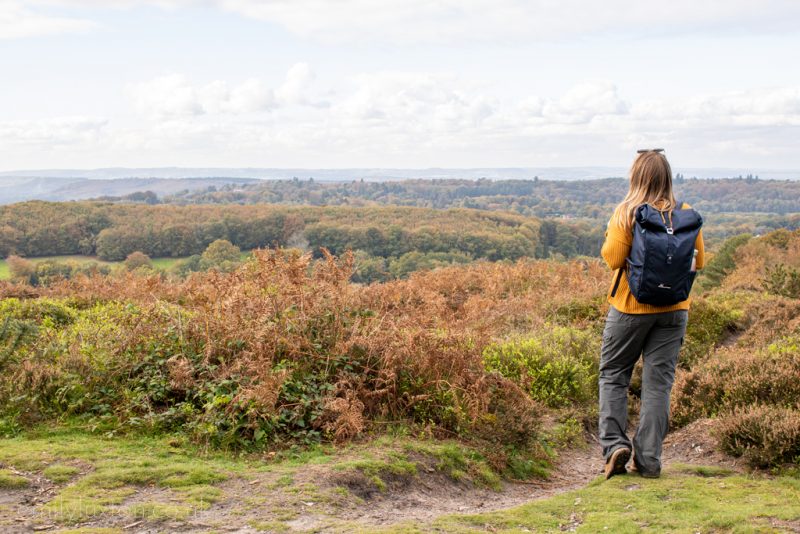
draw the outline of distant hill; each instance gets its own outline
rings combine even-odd
[[[195,191],[202,191],[227,186],[235,188],[236,184],[249,184],[260,181],[256,179],[232,177],[220,178],[207,177],[201,178],[132,178],[101,179],[54,177],[0,176],[0,204],[7,204],[29,200],[40,200],[59,201],[78,200],[110,196],[115,197],[122,197],[136,192],[151,191],[160,197]]]
[[[325,206],[342,205],[398,205],[437,208],[473,208],[496,211],[508,211],[530,216],[605,219],[627,192],[629,182],[621,177],[593,180],[520,180],[410,179],[399,181],[381,181],[322,182],[315,180],[272,180],[186,192],[160,197],[158,202],[177,204],[284,204]],[[694,205],[705,212],[722,213],[757,213],[787,215],[800,213],[800,181],[763,180],[751,176],[747,178],[707,179],[688,179],[679,177],[674,182],[676,196]]]
[[[159,197],[178,195],[186,191],[198,192],[233,184],[251,184],[267,180],[297,180],[336,183],[357,181],[374,182],[393,182],[409,180],[475,180],[484,179],[495,181],[542,179],[569,182],[624,177],[628,171],[625,167],[584,167],[472,168],[461,169],[447,168],[412,169],[363,168],[342,169],[262,168],[107,168],[84,170],[54,169],[0,172],[0,205],[29,200],[46,200],[57,201],[78,200],[102,197],[121,197],[138,192],[151,191]],[[755,174],[762,179],[800,181],[800,171],[708,168],[675,168],[677,172],[688,178],[730,178]]]
[[[111,179],[136,177],[147,178],[187,178],[208,177],[274,179],[311,178],[322,181],[346,181],[362,179],[374,181],[397,180],[413,178],[432,179],[476,179],[480,178],[497,179],[531,179],[535,176],[545,179],[557,179],[574,180],[623,176],[627,169],[620,167],[598,167],[482,168],[437,168],[415,169],[374,168],[319,169],[297,168],[184,168],[176,167],[154,168],[106,168],[86,170],[65,170],[59,169],[0,172],[0,177],[8,176],[46,178],[70,178]]]
[[[94,179],[143,178],[249,178],[266,180],[299,178],[304,179],[313,178],[320,181],[346,181],[363,179],[367,181],[387,181],[409,179],[499,179],[514,180],[538,178],[549,180],[584,180],[627,176],[627,166],[601,166],[565,167],[506,167],[406,169],[390,168],[352,168],[330,169],[294,168],[211,168],[191,167],[125,168],[25,170],[0,172],[0,180],[5,177],[25,178]],[[688,178],[730,178],[752,174],[764,179],[787,180],[800,180],[800,170],[779,170],[744,168],[696,168],[673,166],[673,170]]]

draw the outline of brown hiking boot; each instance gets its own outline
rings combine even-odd
[[[609,479],[613,476],[619,474],[625,474],[627,471],[625,466],[631,456],[631,450],[626,447],[621,447],[613,451],[613,452],[605,464],[605,478]]]

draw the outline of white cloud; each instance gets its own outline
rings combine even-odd
[[[286,78],[282,85],[275,91],[275,99],[284,104],[307,104],[310,102],[309,97],[309,91],[314,80],[315,76],[310,66],[306,63],[297,63],[287,71]]]
[[[628,104],[619,97],[616,86],[608,81],[587,81],[578,84],[569,89],[562,97],[544,103],[541,112],[543,117],[549,121],[560,123],[581,124],[590,122],[596,117],[606,115],[620,115],[628,113]]]
[[[151,80],[129,85],[127,91],[139,113],[156,118],[168,118],[216,114],[243,114],[270,111],[280,106],[305,105],[322,105],[311,97],[314,75],[309,65],[305,63],[299,63],[290,68],[283,83],[276,89],[272,89],[264,82],[254,78],[233,86],[227,82],[218,80],[202,85],[193,86],[186,77],[180,74],[171,74],[157,77]]]
[[[100,138],[103,131],[107,126],[108,120],[104,118],[75,116],[34,120],[25,120],[0,122],[0,139],[5,143],[39,145],[48,146],[52,144],[70,144],[77,145],[96,142]]]
[[[495,112],[492,99],[479,93],[465,91],[463,83],[451,75],[405,72],[379,72],[359,75],[355,80],[356,90],[334,106],[334,113],[351,123],[407,129],[422,134],[426,132],[450,132],[461,129],[474,129]]]
[[[149,81],[134,84],[129,87],[128,91],[134,102],[136,109],[141,113],[158,118],[165,117],[195,115],[203,113],[204,109],[198,98],[198,91],[190,85],[184,76],[177,74],[172,74],[158,77]],[[214,90],[212,85],[209,91]]]
[[[16,0],[0,0],[0,39],[16,39],[66,33],[77,33],[89,30],[96,26],[92,21],[75,18],[60,17],[43,15],[26,7],[23,2]]]
[[[746,127],[794,125],[800,127],[800,87],[769,87],[744,91],[733,91],[715,95],[700,95],[680,100],[663,99],[638,103],[631,111],[636,120],[691,126],[735,126]]]
[[[692,97],[629,102],[611,81],[591,80],[579,83],[559,95],[501,99],[493,96],[490,88],[446,73],[383,71],[358,75],[336,90],[321,91],[308,66],[293,67],[274,91],[258,80],[235,83],[220,81],[194,85],[181,75],[169,75],[129,87],[141,117],[134,121],[73,117],[0,123],[0,145],[12,146],[7,155],[16,158],[64,147],[61,153],[101,154],[137,164],[292,166],[442,166],[607,164],[643,145],[665,145],[671,154],[682,153],[708,165],[736,164],[742,157],[754,162],[797,161],[792,140],[800,136],[800,87],[773,87]],[[330,95],[330,107],[312,106],[319,91]]]

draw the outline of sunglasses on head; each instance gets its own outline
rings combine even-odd
[[[637,150],[637,153],[642,154],[642,153],[653,152],[660,153],[664,152],[664,148],[656,148],[652,149],[641,149]]]

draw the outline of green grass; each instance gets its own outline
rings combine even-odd
[[[50,260],[60,262],[65,262],[70,261],[78,263],[85,263],[94,262],[105,265],[113,265],[117,262],[107,262],[92,256],[76,255],[59,255],[55,256],[49,256],[26,258],[31,261],[37,263]],[[7,280],[11,278],[10,270],[6,260],[2,259],[0,262],[0,280]]]
[[[128,507],[128,513],[136,519],[141,519],[149,521],[162,521],[167,519],[176,520],[184,520],[193,512],[192,508],[188,506],[178,504],[154,502],[141,503]]]
[[[52,464],[45,468],[42,472],[43,475],[54,483],[62,483],[68,481],[80,471],[77,467],[59,464]]]
[[[107,511],[110,506],[120,504],[139,489],[145,487],[161,488],[172,496],[169,507],[144,505],[126,510],[131,516],[146,515],[153,517],[181,517],[186,509],[205,508],[220,497],[221,491],[213,485],[244,469],[244,464],[221,454],[207,455],[191,448],[177,450],[169,445],[169,440],[143,437],[106,439],[67,429],[40,429],[15,438],[0,440],[0,462],[27,472],[39,472],[55,481],[70,480],[78,471],[64,463],[77,460],[92,465],[90,472],[62,488],[41,510],[62,523],[80,522]]]
[[[6,469],[0,468],[0,489],[15,489],[27,486],[29,483],[27,479],[16,474]]]
[[[177,446],[175,437],[120,436],[111,439],[74,429],[48,427],[0,441],[0,490],[22,488],[40,474],[60,483],[52,500],[37,507],[50,523],[69,525],[113,514],[125,514],[130,522],[141,520],[154,523],[187,521],[196,510],[208,510],[214,503],[230,507],[224,514],[226,526],[250,526],[259,530],[278,532],[291,529],[289,522],[308,513],[332,532],[561,532],[785,532],[800,527],[800,479],[793,470],[786,476],[744,475],[716,466],[667,465],[661,479],[644,479],[633,474],[617,476],[606,482],[599,477],[583,488],[492,513],[447,515],[427,522],[408,520],[391,526],[377,527],[343,518],[339,511],[371,506],[340,487],[332,488],[305,473],[310,468],[315,474],[360,473],[382,493],[379,499],[392,499],[392,479],[417,480],[433,468],[455,479],[463,478],[479,485],[499,488],[499,478],[481,473],[486,467],[484,457],[457,442],[414,439],[406,436],[384,437],[339,448],[321,447],[303,453],[285,454],[265,464],[263,457],[205,452],[181,441]],[[14,520],[0,511],[0,531]],[[118,532],[113,530],[79,529],[71,532]],[[537,497],[537,489],[531,486],[531,500]],[[18,476],[12,468],[22,471],[26,477]]]
[[[435,469],[444,473],[454,480],[470,480],[478,486],[487,486],[498,491],[501,487],[501,477],[490,468],[483,455],[456,442],[445,442],[424,443],[409,441],[405,446],[406,450],[424,454],[435,459]]]
[[[388,489],[386,483],[386,479],[390,477],[407,478],[414,477],[417,473],[418,467],[416,463],[409,461],[405,455],[392,451],[385,457],[377,458],[371,457],[337,463],[333,466],[336,471],[357,471],[363,474],[370,483],[379,491],[384,492]]]
[[[280,521],[251,521],[250,526],[256,530],[261,532],[280,533],[289,532],[292,530],[289,526],[284,523]]]
[[[178,262],[184,258],[177,257],[175,258],[156,258],[152,259],[152,263],[155,268],[161,270],[168,270]]]
[[[578,532],[611,532],[615,533],[650,532],[781,532],[785,529],[772,527],[770,523],[795,522],[794,527],[800,526],[800,480],[788,477],[771,478],[735,475],[723,469],[682,466],[678,465],[667,470],[659,480],[644,479],[633,474],[615,477],[608,481],[597,478],[585,488],[527,504],[510,510],[484,514],[448,516],[435,522],[435,526],[445,532],[555,532],[573,529]]]
[[[79,263],[97,262],[97,263],[111,266],[119,264],[123,262],[110,262],[101,260],[94,256],[74,255],[61,255],[57,256],[47,256],[31,258],[26,258],[34,262],[39,262],[51,260],[61,262],[71,261]],[[153,266],[160,270],[168,270],[178,262],[186,258],[183,257],[169,257],[167,258],[156,258],[152,259]],[[11,276],[10,270],[8,264],[5,259],[0,259],[0,280],[9,280]],[[242,262],[251,256],[251,251],[243,251],[241,255]]]
[[[109,262],[100,260],[96,257],[77,255],[62,255],[60,256],[51,256],[30,258],[26,258],[36,263],[51,260],[61,262],[71,261],[79,263],[83,263],[96,262],[103,265],[115,266],[123,262]],[[184,258],[156,258],[152,260],[153,264],[157,269],[166,270]],[[4,259],[0,261],[0,280],[7,280],[11,278],[10,270],[7,261]]]

